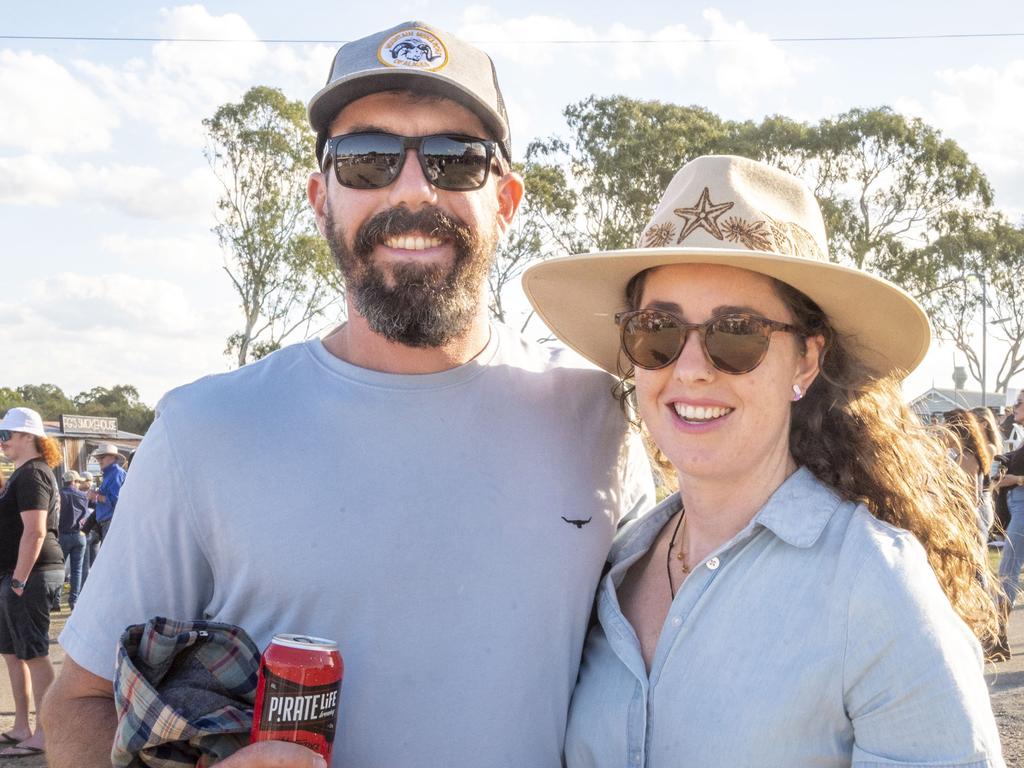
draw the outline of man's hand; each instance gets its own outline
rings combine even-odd
[[[60,676],[50,688],[45,699],[42,716],[47,743],[48,764],[53,768],[109,768],[111,747],[117,722],[111,682],[95,675],[79,665],[68,654]],[[326,762],[313,751],[296,744],[277,741],[266,741],[244,747],[230,757],[218,763],[218,768],[327,768]]]
[[[321,756],[305,747],[291,743],[279,741],[262,741],[242,748],[231,756],[217,764],[218,768],[327,768],[327,764]]]

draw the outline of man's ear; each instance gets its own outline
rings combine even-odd
[[[513,220],[520,204],[524,193],[524,183],[521,175],[513,171],[509,171],[498,180],[497,187],[497,194],[499,221],[502,233],[506,232]]]
[[[307,198],[315,217],[317,228],[321,235],[327,237],[325,212],[327,203],[327,177],[320,171],[311,173],[307,181]]]

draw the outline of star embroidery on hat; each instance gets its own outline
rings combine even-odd
[[[696,205],[688,208],[678,208],[674,210],[674,214],[684,219],[685,223],[676,242],[681,243],[694,231],[698,228],[702,228],[720,240],[724,239],[717,222],[718,218],[734,206],[733,202],[715,204],[710,201],[709,187],[705,187]]]

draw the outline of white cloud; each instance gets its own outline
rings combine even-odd
[[[0,204],[56,206],[73,194],[76,185],[73,174],[59,164],[36,155],[25,155],[11,158],[0,158]]]
[[[131,60],[117,67],[81,60],[74,62],[78,71],[127,116],[155,128],[159,139],[188,146],[203,146],[202,121],[224,103],[238,100],[247,88],[254,84],[257,67],[267,59],[268,48],[264,43],[230,42],[218,43],[162,42],[153,46],[151,56],[145,60]],[[200,4],[161,10],[163,21],[159,32],[170,37],[209,39],[256,40],[257,36],[240,15],[211,16]]]
[[[597,26],[587,21],[577,22],[569,15],[506,16],[491,7],[479,5],[466,8],[454,33],[477,43],[493,56],[502,81],[513,134],[513,151],[520,155],[526,144],[522,137],[532,138],[564,132],[564,124],[557,117],[569,103],[576,103],[592,94],[603,96],[622,93],[641,99],[656,99],[679,104],[728,104],[722,114],[731,118],[755,117],[787,108],[790,95],[800,95],[796,86],[801,77],[812,70],[810,59],[794,56],[742,22],[726,18],[720,11],[709,9],[691,25],[677,23],[643,29],[620,21]],[[723,36],[739,42],[725,44],[701,42],[706,38]],[[549,41],[569,41],[552,45]]]
[[[116,164],[102,165],[79,163],[73,166],[61,166],[35,154],[10,158],[0,158],[0,204],[59,206],[72,201],[79,205],[104,208],[136,218],[155,220],[207,219],[212,216],[219,188],[212,171],[203,164],[186,173],[180,170],[164,171],[154,167]]]
[[[221,279],[227,284],[228,278],[222,275],[223,255],[213,234],[205,236],[140,237],[121,232],[103,236],[99,244],[104,252],[116,257],[126,268],[145,269],[147,273],[162,271],[179,275],[186,272],[192,280],[214,278]]]
[[[60,324],[25,307],[6,308],[0,301],[0,316],[5,322],[5,328],[20,342],[4,352],[2,375],[4,386],[15,386],[27,383],[54,382],[71,395],[95,386],[135,385],[144,401],[152,406],[167,389],[210,373],[228,370],[231,362],[223,354],[225,340],[232,328],[229,324],[211,322],[208,326],[188,334],[133,332],[129,329],[111,324],[98,325],[92,321],[96,315],[105,320],[103,303],[80,304],[80,323],[68,322],[62,318]]]
[[[198,167],[185,174],[173,175],[156,168],[139,166],[112,165],[98,168],[86,167],[81,170],[84,192],[89,199],[133,217],[158,220],[185,219],[212,216],[217,194],[217,182],[211,171],[205,167]]]
[[[975,66],[960,70],[942,70],[935,75],[941,84],[925,101],[907,99],[897,103],[897,109],[920,116],[959,143],[986,173],[996,190],[996,204],[1016,217],[1024,216],[1024,59],[1018,59],[1008,63],[1002,70],[989,67]]]
[[[259,42],[246,43],[231,42],[221,44],[199,43],[159,43],[153,47],[153,57],[156,70],[186,82],[202,83],[212,79],[245,80],[266,56],[267,46]],[[241,16],[231,13],[213,17],[202,5],[187,5],[159,11],[162,18],[161,33],[172,38],[258,41],[258,36]]]
[[[730,41],[710,44],[716,82],[722,94],[748,104],[755,103],[765,90],[792,87],[796,82],[796,72],[806,66],[769,39],[767,35],[753,32],[743,21],[730,22],[717,9],[708,9],[703,12],[703,17],[711,26],[709,38]]]
[[[58,147],[65,151],[86,152],[108,148],[111,143],[111,131],[119,124],[115,113],[85,85],[74,77],[62,66],[47,56],[26,51],[0,50],[0,102],[3,106],[3,117],[0,121],[0,145],[45,152],[55,155]]]
[[[465,39],[481,41],[482,47],[516,66],[543,77],[544,84],[589,78],[597,71],[607,79],[628,85],[654,80],[667,73],[674,82],[685,79],[691,91],[713,84],[720,94],[738,102],[740,107],[750,111],[766,92],[795,86],[799,72],[811,69],[807,62],[791,55],[764,35],[753,31],[742,21],[730,21],[717,9],[708,9],[702,14],[709,31],[699,35],[682,23],[647,31],[616,22],[601,30],[565,17],[534,15],[518,18],[502,18],[490,7],[474,6],[466,10],[458,34]],[[736,42],[708,44],[699,42],[702,36],[727,39]],[[566,44],[544,44],[544,41],[570,41]]]
[[[216,286],[204,274],[179,284],[167,279],[142,278],[122,271],[98,275],[64,272],[45,278],[31,280],[17,291],[18,299],[0,296],[0,320],[6,333],[19,342],[4,349],[0,383],[9,386],[45,381],[55,383],[71,394],[96,386],[130,383],[139,388],[143,401],[152,405],[169,388],[213,372],[229,370],[231,362],[223,353],[227,336],[239,327],[241,318],[226,278]],[[154,257],[174,258],[174,242],[153,239]],[[104,244],[113,250],[132,247],[128,238],[113,237]]]
[[[616,22],[603,30],[562,17],[539,15],[501,19],[492,8],[475,6],[466,10],[457,34],[464,39],[478,41],[485,49],[533,72],[543,72],[549,77],[558,72],[559,79],[587,69],[600,69],[615,80],[628,81],[640,79],[655,71],[668,71],[678,76],[699,52],[698,47],[685,44],[632,42],[640,40],[674,41],[696,39],[684,25],[672,25],[651,33]],[[550,41],[569,41],[554,44]]]
[[[193,306],[182,287],[165,280],[143,278],[124,273],[96,275],[64,272],[32,282],[25,303],[42,323],[59,330],[103,331],[107,333],[127,332],[132,334],[164,336],[189,336],[201,331],[204,312]]]

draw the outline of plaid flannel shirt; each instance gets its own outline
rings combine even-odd
[[[261,653],[241,627],[206,621],[177,621],[157,617],[144,624],[128,626],[118,644],[114,688],[118,724],[111,754],[112,764],[118,768],[205,768],[224,758],[248,743]]]

